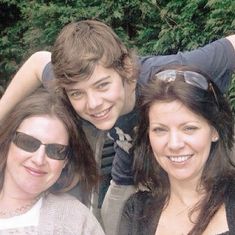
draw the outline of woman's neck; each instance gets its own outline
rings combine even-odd
[[[170,184],[171,186],[171,190],[170,188],[171,193],[170,198],[174,200],[178,200],[184,205],[188,207],[190,207],[194,205],[205,195],[205,191],[201,188],[197,180],[184,182],[174,181],[171,180]]]
[[[40,194],[35,195],[31,195],[29,193],[28,195],[24,194],[14,194],[3,189],[2,190],[0,193],[0,218],[7,218],[25,213],[26,212],[30,209],[32,208],[32,207],[38,200],[41,196]]]

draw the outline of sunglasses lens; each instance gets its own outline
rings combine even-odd
[[[192,85],[200,88],[204,90],[208,90],[208,83],[207,79],[203,76],[197,73],[189,71],[185,71],[184,74],[184,76],[185,82]]]
[[[165,70],[156,74],[155,77],[163,81],[170,82],[175,81],[177,77],[181,77],[182,76],[185,82],[193,86],[198,87],[202,89],[207,91],[208,89],[209,84],[207,79],[202,75],[196,72],[190,71],[185,71],[169,70]]]
[[[67,157],[69,150],[68,152],[68,147],[64,145],[56,144],[48,144],[46,147],[46,152],[48,156],[49,157],[53,159],[59,160],[63,160]]]
[[[41,143],[40,141],[31,136],[24,134],[25,133],[16,132],[15,137],[13,139],[13,143],[18,147],[28,152],[34,152],[40,147]]]
[[[215,90],[212,83],[204,76],[201,74],[197,72],[191,71],[186,71],[172,70],[171,69],[167,70],[161,71],[155,74],[155,77],[160,80],[167,82],[171,82],[176,80],[179,77],[183,77],[184,81],[185,82],[195,87],[197,87],[203,90],[211,92],[212,91],[216,104],[219,108],[219,103]]]
[[[42,144],[41,141],[31,136],[20,132],[16,132],[14,137],[13,139],[13,143],[18,147],[28,152],[34,153],[40,146]],[[64,160],[67,156],[69,152],[69,150],[68,146],[63,145],[59,144],[45,144],[46,148],[45,150],[48,157],[52,159],[60,160]]]

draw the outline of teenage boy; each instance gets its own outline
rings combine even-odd
[[[230,82],[232,73],[235,69],[235,35],[219,40],[193,51],[164,56],[150,56],[137,58],[131,50],[127,49],[110,27],[98,21],[87,20],[69,24],[63,28],[54,45],[52,53],[48,52],[37,52],[30,57],[19,70],[13,79],[0,102],[1,115],[0,120],[23,97],[30,93],[42,84],[47,85],[52,80],[56,80],[56,86],[62,90],[64,98],[68,99],[76,112],[84,121],[84,129],[93,148],[97,161],[100,162],[104,140],[106,135],[114,141],[115,153],[112,169],[112,180],[101,209],[103,224],[107,235],[116,234],[120,218],[120,213],[127,198],[137,190],[133,185],[132,164],[132,157],[129,152],[134,135],[134,130],[138,123],[138,108],[135,104],[138,93],[139,84],[147,82],[151,73],[155,73],[160,66],[168,64],[181,64],[197,66],[201,70],[209,74],[215,81],[222,91],[226,91]]]

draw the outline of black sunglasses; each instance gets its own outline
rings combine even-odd
[[[12,141],[16,146],[28,152],[30,152],[32,153],[38,150],[41,145],[44,145],[45,147],[45,151],[48,157],[52,159],[59,160],[65,160],[68,155],[69,151],[69,147],[65,145],[52,143],[53,144],[44,144],[39,140],[31,136],[21,132],[16,131]]]

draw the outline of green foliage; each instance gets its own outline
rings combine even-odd
[[[235,23],[235,0],[229,0],[141,0],[118,0],[114,1],[106,0],[94,0],[92,1],[84,0],[23,0],[19,1],[15,0],[0,0],[0,77],[1,75],[0,85],[6,86],[6,84],[19,67],[22,62],[30,55],[37,50],[50,50],[58,33],[64,25],[72,21],[76,21],[84,19],[99,19],[110,25],[128,46],[134,48],[142,55],[155,53],[160,54],[165,54],[174,53],[180,50],[190,50],[214,40],[228,35],[234,33]],[[231,99],[235,108],[235,100],[234,96],[235,82],[231,83]]]
[[[232,80],[230,88],[228,93],[228,97],[230,101],[231,106],[234,114],[235,114],[235,75],[234,75]]]

